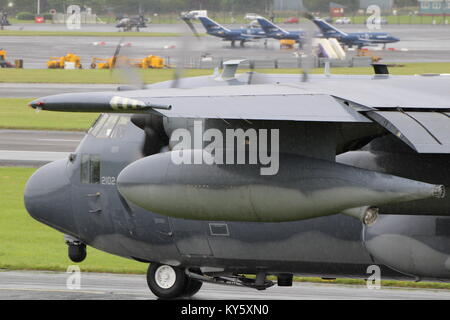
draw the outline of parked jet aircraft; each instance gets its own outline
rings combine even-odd
[[[399,39],[387,33],[383,32],[368,32],[346,33],[333,26],[322,19],[316,18],[312,18],[312,21],[318,26],[322,33],[322,37],[327,38],[335,38],[341,43],[350,47],[355,46],[359,48],[366,46],[381,44],[385,45],[389,43],[394,43],[400,41]]]
[[[119,91],[63,94],[41,98],[29,103],[32,108],[55,111],[104,112],[88,132],[76,151],[67,159],[54,162],[39,169],[28,181],[25,192],[25,205],[31,216],[65,234],[71,260],[78,262],[86,258],[86,245],[117,255],[150,264],[146,278],[151,291],[159,297],[170,298],[194,295],[204,282],[239,285],[262,290],[274,285],[265,276],[275,274],[279,286],[291,286],[293,274],[318,275],[325,277],[367,277],[367,267],[377,263],[381,268],[381,277],[413,277],[417,279],[450,280],[450,198],[445,196],[444,185],[450,185],[450,97],[448,93],[449,77],[395,76],[329,76],[311,75],[308,82],[299,82],[299,75],[259,75],[252,73],[236,76],[229,70],[236,65],[231,63],[222,75],[181,79],[175,89],[171,81],[148,86],[145,90],[123,89]],[[273,155],[279,154],[279,171],[273,175],[261,175],[260,170],[268,163],[174,163],[173,156],[203,155],[207,161],[221,156],[221,147],[211,151],[212,134],[197,145],[195,138],[197,134],[235,132],[240,129],[248,134],[235,139],[232,151],[250,156],[256,141],[250,130],[279,130],[279,145],[271,142],[268,148]],[[174,148],[174,138],[181,128],[194,136],[193,145],[181,151]],[[246,278],[243,274],[257,274],[255,279]]]
[[[257,20],[268,37],[281,40],[282,39],[289,39],[294,40],[298,43],[301,43],[302,38],[304,38],[306,34],[302,31],[287,31],[276,25],[272,22],[262,17],[258,17]]]
[[[245,42],[266,38],[267,37],[263,29],[256,27],[251,24],[246,28],[236,29],[229,29],[221,25],[209,18],[205,16],[200,16],[196,18],[202,23],[208,34],[214,36],[222,38],[222,40],[227,41],[231,41],[231,45],[235,47],[235,42],[240,42],[240,46],[244,46]]]

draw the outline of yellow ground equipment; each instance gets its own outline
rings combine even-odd
[[[281,39],[280,42],[280,48],[290,49],[294,48],[296,41],[291,39]]]
[[[106,59],[102,58],[98,58],[94,57],[93,59],[92,57],[91,68],[92,69],[111,69],[111,66],[112,68],[114,58],[110,58]]]
[[[370,57],[372,61],[373,62],[377,62],[381,60],[381,57],[374,54],[374,53],[367,49],[363,48],[359,49],[358,48],[357,55],[359,57]]]
[[[144,69],[154,68],[157,69],[165,68],[164,59],[158,56],[150,55],[142,59],[130,59],[130,64],[136,67]]]
[[[6,60],[7,54],[6,50],[0,48],[0,68],[15,68],[13,67],[19,68],[23,68],[23,60],[15,60],[15,64],[13,64],[9,62]]]
[[[135,67],[144,69],[153,68],[160,69],[165,67],[164,59],[158,56],[150,55],[142,59],[129,59],[125,57],[117,57],[117,59],[114,63],[114,58],[107,58],[109,59],[102,58],[98,58],[94,57],[92,60],[91,67],[93,69],[111,69],[113,65],[122,65],[127,64]]]
[[[91,69],[110,69],[115,67],[116,66],[124,65],[129,64],[129,59],[125,57],[121,56],[119,56],[115,58],[114,57],[108,58],[98,58],[96,57],[92,58],[91,67]]]
[[[71,68],[81,69],[82,67],[81,62],[81,58],[73,53],[69,53],[65,56],[61,57],[50,57],[47,63],[48,68],[51,69],[61,69],[68,68],[73,67]]]

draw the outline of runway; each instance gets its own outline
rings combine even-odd
[[[118,85],[112,84],[71,84],[49,83],[0,83],[0,98],[33,98],[56,94],[67,93],[102,91],[113,91],[117,89]]]
[[[74,152],[79,143],[84,136],[84,132],[41,131],[27,130],[0,130],[0,165],[7,166],[28,166],[39,167],[46,163],[67,157],[70,152]]]
[[[214,57],[214,62],[205,61],[196,67],[216,67],[219,61],[226,59],[244,58],[257,61],[256,67],[273,67],[272,60],[279,60],[280,68],[287,67],[292,68],[296,66],[295,50],[280,50],[278,40],[268,39],[267,47],[263,45],[264,41],[248,42],[244,48],[237,47],[232,49],[230,43],[211,36],[204,36],[186,49],[181,37],[127,37],[124,32],[122,54],[130,58],[142,58],[150,54],[158,55],[173,63],[181,53],[202,62],[199,56],[206,55]],[[81,32],[79,36],[41,36],[37,37],[27,36],[0,36],[2,47],[8,51],[8,60],[23,59],[25,68],[47,68],[46,63],[49,57],[59,57],[71,52],[75,53],[81,57],[84,68],[89,68],[93,57],[108,58],[112,56],[119,42],[120,37],[83,36]],[[388,32],[402,40],[400,42],[387,45],[394,50],[377,51],[377,55],[381,56],[386,63],[411,62],[441,62],[450,61],[450,26],[442,25],[388,25],[377,31]],[[67,30],[64,25],[44,25],[25,24],[9,27],[9,31],[19,29],[37,31],[62,31]],[[179,33],[185,30],[183,25],[175,24],[166,25],[152,25],[145,31]],[[79,31],[116,31],[113,25],[86,25]],[[346,32],[363,32],[368,30],[363,25],[337,26]],[[289,30],[299,29],[295,26],[282,26]],[[229,28],[240,28],[240,25],[233,25]],[[355,52],[348,52],[348,55],[353,56]],[[203,31],[202,26],[198,26],[199,30]],[[58,42],[58,46],[53,45]]]
[[[0,275],[0,300],[70,300],[74,299],[91,300],[152,300],[157,299],[147,287],[145,275],[129,275],[86,273],[81,273],[79,289],[70,289],[74,284],[68,277],[72,274],[61,272],[13,271],[2,271]],[[249,288],[208,284],[204,284],[198,294],[192,298],[196,300],[339,300],[384,300],[411,299],[415,300],[420,299],[446,300],[450,299],[450,291],[446,290],[389,288],[385,287],[378,289],[369,289],[365,286],[304,283],[294,283],[293,287],[280,287],[274,286],[264,291],[258,291]],[[69,280],[69,287],[66,285]]]

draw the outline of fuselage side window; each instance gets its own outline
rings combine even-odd
[[[91,155],[90,160],[90,183],[93,184],[99,184],[100,182],[100,156],[98,155]]]
[[[81,157],[81,179],[81,183],[86,184],[88,184],[90,180],[89,179],[89,162],[90,156],[86,154],[83,154]]]
[[[80,170],[81,174],[81,183],[86,184],[100,184],[101,172],[100,156],[98,155],[83,154],[81,157],[81,166]]]

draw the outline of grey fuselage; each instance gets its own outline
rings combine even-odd
[[[76,151],[69,159],[56,161],[41,168],[30,178],[25,191],[25,202],[28,212],[36,219],[95,248],[112,254],[145,262],[156,262],[185,267],[205,267],[229,273],[256,273],[262,270],[269,274],[289,273],[327,277],[367,277],[367,266],[375,264],[382,266],[382,277],[401,277],[408,276],[426,279],[450,280],[450,218],[442,216],[449,213],[449,200],[423,200],[401,206],[382,208],[378,221],[370,227],[364,225],[357,219],[340,214],[298,221],[272,223],[250,222],[202,221],[179,219],[155,214],[125,201],[117,190],[116,181],[118,175],[126,166],[142,157],[141,150],[145,134],[142,130],[129,121],[129,115],[115,115],[114,124],[109,129],[99,130],[95,126],[88,132]],[[410,178],[419,178],[430,183],[443,183],[448,186],[450,181],[447,156],[430,156],[423,162],[423,155],[402,152],[398,147],[387,150],[364,150],[345,153],[337,157],[337,162]],[[433,209],[434,202],[426,201],[443,201]],[[407,215],[413,210],[418,211],[413,213],[419,216]]]

